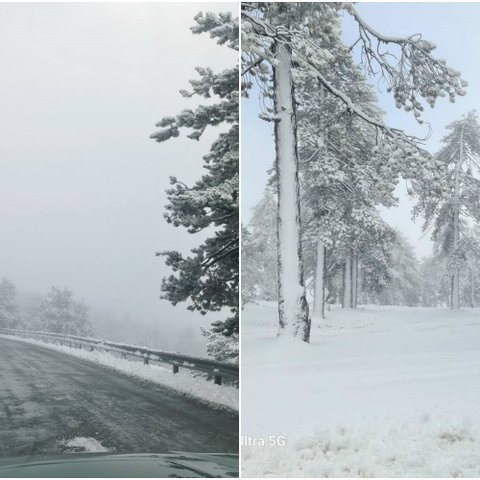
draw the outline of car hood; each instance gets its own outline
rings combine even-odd
[[[159,478],[164,477],[208,477],[238,477],[238,455],[228,454],[187,453],[174,452],[166,454],[120,454],[90,453],[47,455],[38,455],[0,459],[0,477],[71,477],[118,477],[122,478],[135,477]]]

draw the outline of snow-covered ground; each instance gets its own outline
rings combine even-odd
[[[181,369],[177,374],[173,374],[171,366],[158,364],[145,365],[141,362],[122,359],[110,353],[96,350],[92,352],[53,344],[49,344],[32,339],[25,339],[8,335],[0,335],[1,337],[34,344],[70,355],[122,372],[122,373],[163,385],[182,393],[210,403],[235,410],[239,409],[239,390],[233,386],[223,385],[215,385],[212,380],[208,381],[204,376],[196,376],[189,370]]]
[[[307,345],[286,336],[276,337],[276,304],[247,305],[242,317],[242,475],[248,477],[270,476],[329,477],[431,477],[480,476],[480,309],[466,309],[456,313],[442,309],[368,306],[352,310],[333,309],[326,320],[316,322],[312,329],[311,345]]]

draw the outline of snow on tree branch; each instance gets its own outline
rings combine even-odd
[[[359,38],[361,46],[363,59],[368,71],[373,74],[378,73],[374,71],[375,65],[389,84],[388,91],[393,91],[397,108],[402,108],[407,112],[412,111],[418,122],[422,123],[421,114],[424,109],[417,97],[422,97],[433,108],[438,97],[444,97],[448,95],[451,102],[455,102],[455,97],[465,95],[468,82],[462,79],[460,73],[447,65],[444,60],[435,58],[432,53],[436,47],[433,43],[423,39],[421,34],[416,34],[404,38],[387,36],[378,32],[363,19],[353,5],[345,4],[347,10],[357,22],[359,29]],[[390,52],[381,47],[394,44],[400,48],[400,54],[398,59]],[[393,59],[397,63],[392,63]]]

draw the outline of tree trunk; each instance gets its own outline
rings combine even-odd
[[[474,276],[474,272],[472,268],[470,268],[470,303],[472,308],[476,307],[475,306],[475,295]]]
[[[325,248],[323,242],[317,240],[316,270],[315,280],[314,299],[314,303],[313,316],[316,318],[324,318],[324,279],[325,257]]]
[[[454,202],[453,234],[453,250],[455,259],[454,272],[453,270],[452,282],[451,309],[460,309],[459,290],[459,266],[457,263],[458,259],[459,231],[459,212],[460,210],[459,206],[460,174],[460,170],[463,163],[463,135],[464,131],[462,126],[461,133],[459,159],[456,164],[455,169],[455,179]]]
[[[303,267],[301,241],[300,201],[298,175],[298,160],[296,136],[296,121],[293,84],[291,70],[291,53],[287,44],[275,44],[275,57],[277,62],[274,68],[274,89],[276,164],[278,199],[277,236],[278,242],[278,304],[280,329],[286,329],[294,336],[300,336],[304,342],[308,342],[310,335],[310,321],[303,276]]]
[[[352,308],[352,259],[351,254],[348,254],[345,261],[344,270],[344,274],[343,303],[343,308]]]
[[[358,294],[357,296],[358,286],[358,259],[357,255],[353,255],[352,270],[352,308],[356,308],[357,306],[357,300]]]
[[[328,290],[325,285],[325,280],[324,282],[323,299],[322,305],[321,316],[322,319],[325,319],[325,301],[327,297],[328,291]],[[328,309],[329,311],[331,310],[329,309]]]

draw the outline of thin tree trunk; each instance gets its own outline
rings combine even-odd
[[[324,318],[324,278],[325,256],[325,248],[323,242],[317,240],[316,265],[315,285],[314,294],[314,303],[313,316],[316,318]]]
[[[291,53],[287,44],[275,44],[275,57],[277,62],[274,68],[275,121],[276,168],[278,187],[278,216],[277,221],[278,257],[278,296],[279,324],[281,328],[289,331],[292,335],[301,337],[303,341],[308,342],[310,335],[310,321],[303,276],[303,269],[301,239],[300,203],[298,175],[298,160],[296,136],[296,124],[294,94],[291,67]]]
[[[323,319],[327,318],[325,316],[325,299],[327,298],[328,290],[326,289],[325,282],[324,283],[324,292],[322,305],[321,318]]]
[[[352,308],[352,258],[350,252],[346,258],[344,269],[344,279],[343,304],[343,308]]]
[[[472,268],[470,268],[470,303],[472,308],[475,307],[475,295],[474,276],[474,272]]]
[[[459,159],[455,167],[455,179],[454,202],[453,236],[453,249],[456,261],[457,262],[458,253],[457,251],[459,243],[459,213],[460,209],[459,206],[460,172],[461,167],[463,163],[463,150],[464,146],[463,135],[464,131],[462,126],[461,133]],[[452,281],[452,288],[451,309],[460,309],[459,292],[459,266],[455,263]]]
[[[329,312],[330,310],[329,306],[327,303],[330,297],[330,292],[328,288],[327,275],[328,275],[327,266],[327,250],[325,246],[324,248],[324,277],[323,282],[324,286],[323,291],[323,296],[322,311],[321,316],[322,314],[322,319],[325,319],[325,312],[326,308]]]
[[[356,308],[357,306],[357,295],[358,287],[357,289],[358,281],[358,259],[357,255],[353,255],[352,268],[352,308]]]
[[[451,308],[452,301],[453,287],[453,276],[451,276],[450,279],[450,291],[448,296],[447,297],[447,308]]]

